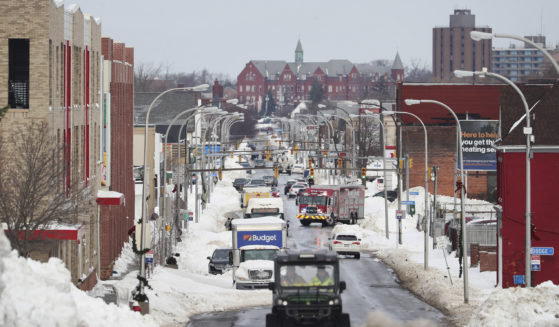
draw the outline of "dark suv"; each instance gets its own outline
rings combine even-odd
[[[233,182],[233,188],[234,186],[237,191],[242,191],[244,186],[251,181],[249,180],[251,179],[243,178],[236,178]]]
[[[209,260],[208,267],[208,272],[211,274],[223,274],[227,270],[231,269],[233,267],[229,263],[229,258],[232,253],[232,249],[215,249],[211,257],[208,256],[207,259]]]

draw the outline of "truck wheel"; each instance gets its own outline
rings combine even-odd
[[[356,253],[354,256],[355,259],[360,259],[360,253]]]
[[[335,326],[340,327],[350,327],[350,319],[349,314],[345,313],[340,313],[336,318]]]
[[[302,220],[300,220],[300,221],[303,226],[308,226],[310,225],[310,221]]]

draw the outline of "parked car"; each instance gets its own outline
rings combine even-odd
[[[288,194],[290,189],[293,184],[297,183],[297,181],[295,180],[288,180],[286,183],[286,184],[284,188],[284,194],[286,195]]]
[[[276,186],[278,185],[278,181],[276,177],[272,175],[266,175],[268,176],[263,176],[264,182],[265,180],[266,185],[272,186]]]
[[[288,194],[289,198],[293,198],[298,196],[300,191],[305,191],[308,186],[305,184],[296,183],[291,186],[291,187]]]
[[[292,173],[303,174],[304,172],[304,166],[301,164],[294,164],[292,168]]]
[[[209,260],[208,267],[208,272],[211,274],[223,274],[227,270],[232,268],[229,263],[229,259],[232,254],[232,249],[215,249],[211,257],[209,256],[206,258]]]
[[[391,202],[392,202],[396,199],[398,195],[396,190],[389,190],[391,191],[387,191],[387,200]],[[384,197],[384,191],[381,191],[374,194],[373,197]]]
[[[233,188],[234,186],[237,191],[242,191],[244,186],[250,182],[250,179],[246,178],[236,178],[233,182]]]
[[[346,230],[337,232],[333,229],[330,239],[329,249],[339,254],[348,255],[353,255],[356,259],[360,259],[361,243],[361,235],[351,231]]]
[[[280,197],[280,193],[278,188],[277,187],[273,187],[271,188],[272,196],[273,197]]]
[[[253,167],[249,164],[251,163],[245,162],[240,162],[239,164],[244,168],[251,168]],[[252,169],[247,169],[246,172],[248,174],[252,174]]]

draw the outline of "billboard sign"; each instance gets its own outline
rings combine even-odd
[[[464,166],[464,170],[477,171],[496,171],[496,151],[492,146],[498,137],[498,121],[494,120],[461,120],[460,123],[462,131],[462,150]],[[460,163],[457,162],[458,169],[460,169]]]

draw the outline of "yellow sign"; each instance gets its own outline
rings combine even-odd
[[[165,228],[166,231],[171,231],[172,230],[172,226],[170,225],[166,225]]]

